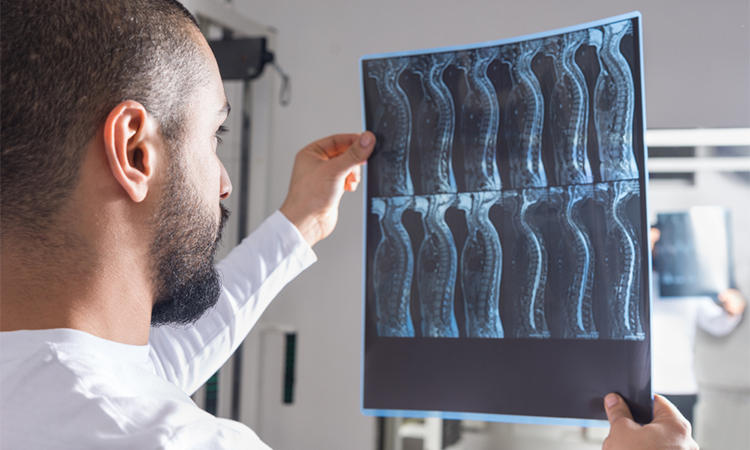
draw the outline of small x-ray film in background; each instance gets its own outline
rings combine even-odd
[[[732,235],[729,209],[717,206],[699,206],[683,212],[661,213],[657,215],[657,226],[660,231],[660,239],[655,243],[654,258],[654,267],[659,273],[659,288],[660,298],[673,297],[678,298],[702,296],[710,296],[715,298],[722,292],[733,287],[733,267],[731,251]]]

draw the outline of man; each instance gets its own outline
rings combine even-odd
[[[746,305],[746,300],[739,290],[732,288],[727,289],[718,294],[717,299],[720,305],[708,297],[661,298],[659,286],[659,268],[654,266],[652,292],[652,350],[653,372],[652,389],[664,395],[680,412],[693,425],[694,410],[698,400],[699,387],[696,374],[694,347],[697,327],[716,337],[726,336],[736,328],[742,318]],[[653,226],[650,230],[650,243],[652,252],[661,236],[661,231]]]
[[[227,215],[219,203],[231,194],[231,184],[214,151],[228,108],[215,60],[194,19],[176,0],[10,0],[1,2],[2,58],[2,178],[0,312],[1,347],[0,448],[33,448],[175,448],[267,448],[250,429],[238,423],[214,417],[196,407],[189,396],[230,356],[278,290],[316,259],[310,247],[331,233],[336,223],[339,201],[344,191],[357,189],[360,166],[374,149],[372,133],[331,136],[311,144],[298,153],[287,198],[281,207],[215,269],[213,259]],[[657,398],[654,423],[641,428],[633,422],[625,402],[612,394],[605,401],[614,428],[604,448],[691,448],[687,425],[669,404]]]

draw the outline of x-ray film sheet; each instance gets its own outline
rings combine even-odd
[[[715,298],[722,292],[733,287],[733,273],[731,249],[732,242],[729,210],[716,206],[697,206],[685,212],[660,213],[657,217],[657,225],[661,233],[660,238],[656,243],[654,253],[654,269],[659,272],[660,297],[683,297],[710,296]]]
[[[620,392],[631,404],[638,421],[647,422],[651,416],[649,312],[649,267],[647,223],[640,14],[635,13],[598,22],[521,38],[469,46],[363,57],[361,63],[365,128],[374,132],[379,140],[366,168],[363,411],[374,415],[480,417],[490,420],[590,425],[606,419],[601,399],[609,392]]]

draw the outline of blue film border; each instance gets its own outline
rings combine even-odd
[[[369,416],[388,417],[421,418],[437,418],[455,420],[469,420],[491,422],[499,422],[525,424],[548,425],[556,425],[573,426],[595,428],[609,428],[609,422],[605,420],[598,420],[588,419],[514,415],[471,413],[458,412],[436,411],[394,410],[366,409],[362,408],[362,413]]]

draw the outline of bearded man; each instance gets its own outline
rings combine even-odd
[[[216,153],[218,134],[229,111],[217,64],[192,15],[175,0],[3,0],[1,5],[2,103],[0,285],[0,362],[0,447],[7,449],[147,449],[267,448],[250,429],[239,423],[215,417],[198,408],[189,397],[229,358],[274,296],[290,280],[316,260],[310,247],[333,232],[342,193],[357,188],[360,166],[372,152],[376,140],[371,133],[335,135],[308,145],[296,158],[289,193],[283,205],[216,267],[213,259],[228,215],[219,202],[231,194],[231,183]],[[623,401],[614,395],[608,413],[616,425],[608,445],[637,445],[655,436],[673,443],[687,443],[681,419],[666,405],[651,428],[635,426]]]

